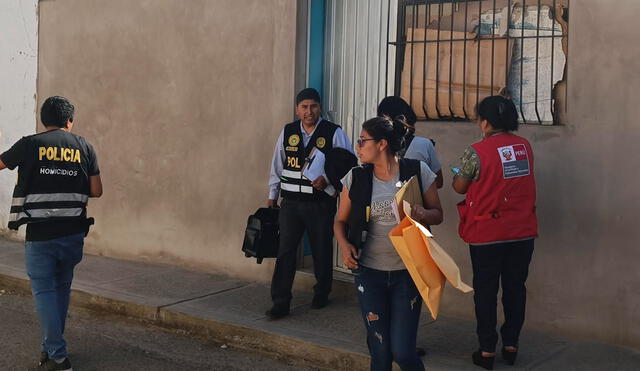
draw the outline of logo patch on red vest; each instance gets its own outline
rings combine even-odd
[[[528,155],[524,144],[516,144],[510,146],[500,147],[497,149],[502,163],[504,178],[506,179],[530,175],[530,169]]]

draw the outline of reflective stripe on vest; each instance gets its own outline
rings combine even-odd
[[[11,221],[16,221],[23,218],[39,218],[62,217],[74,217],[81,216],[85,208],[69,208],[67,209],[33,209],[28,211],[28,214],[24,211],[20,213],[14,213],[10,214],[9,219]]]
[[[88,200],[88,195],[77,193],[52,193],[50,194],[30,194],[25,197],[25,203],[47,202],[68,201],[73,201],[86,203]]]
[[[313,187],[282,182],[281,185],[281,189],[287,191],[292,192],[296,192],[309,194],[313,194]]]
[[[281,189],[286,191],[293,192],[303,193],[308,194],[313,194],[313,187],[309,186],[309,181],[305,178],[303,178],[301,171],[292,171],[287,169],[283,169],[282,176],[293,182],[281,182]]]
[[[287,169],[283,169],[282,174],[282,176],[289,178],[296,179],[302,179],[302,172],[300,171],[292,171]]]
[[[48,194],[30,194],[25,197],[17,197],[13,198],[9,218],[10,222],[21,221],[20,225],[30,220],[28,219],[35,219],[67,217],[78,217],[83,215],[89,196],[85,194],[75,193],[50,193]],[[46,203],[58,203],[53,207],[46,207]],[[60,202],[71,203],[67,206],[60,206]]]
[[[25,202],[25,198],[24,197],[21,197],[17,198],[13,198],[11,206],[13,207],[16,206],[23,206],[24,202]]]

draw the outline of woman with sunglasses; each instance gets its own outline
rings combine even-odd
[[[377,110],[377,115],[381,117],[386,116],[403,120],[408,124],[408,131],[405,137],[405,145],[399,152],[399,156],[403,158],[416,159],[425,162],[436,175],[436,180],[437,188],[443,187],[443,179],[442,168],[435,149],[435,142],[431,139],[415,135],[415,124],[417,120],[417,116],[409,104],[400,97],[396,96],[387,96],[379,104]]]
[[[467,196],[458,206],[460,217],[459,233],[462,239],[469,244],[473,270],[474,301],[480,349],[472,354],[473,363],[486,369],[492,370],[498,336],[496,330],[496,298],[501,280],[503,293],[502,298],[505,321],[500,330],[502,341],[502,357],[513,366],[517,355],[519,335],[524,322],[526,295],[525,284],[537,234],[537,222],[535,210],[536,194],[532,148],[526,139],[512,134],[518,127],[518,113],[512,101],[500,96],[491,96],[482,100],[477,107],[478,121],[484,139],[470,146],[463,154],[461,169],[453,179],[453,187],[456,192]]]
[[[407,129],[406,123],[381,117],[376,117],[365,122],[357,142],[357,153],[363,165],[352,169],[342,180],[343,188],[340,197],[339,209],[334,224],[334,232],[338,242],[344,264],[353,270],[359,303],[367,331],[367,342],[371,357],[371,370],[390,370],[394,361],[404,370],[424,370],[424,365],[416,353],[416,337],[422,302],[420,295],[407,270],[388,237],[388,233],[397,225],[393,200],[400,186],[413,176],[417,176],[423,193],[423,205],[412,205],[411,217],[425,225],[436,225],[442,222],[442,211],[435,183],[435,175],[426,164],[417,160],[400,159],[397,155],[402,146]]]
[[[425,162],[436,175],[435,182],[439,190],[443,185],[443,177],[442,168],[435,149],[435,141],[428,138],[415,135],[415,125],[417,117],[414,111],[408,103],[399,96],[387,96],[381,100],[377,108],[377,115],[381,117],[386,116],[403,120],[408,124],[408,128],[403,147],[398,154],[400,158],[415,159]],[[425,348],[417,346],[416,351],[419,356],[424,356],[426,352]]]

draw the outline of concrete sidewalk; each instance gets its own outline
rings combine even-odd
[[[330,305],[322,310],[310,310],[311,292],[295,292],[291,316],[277,321],[268,321],[263,312],[270,307],[269,287],[265,285],[240,281],[223,276],[189,271],[174,267],[139,263],[87,255],[77,268],[73,288],[72,303],[74,307],[127,316],[170,329],[181,329],[195,336],[208,337],[236,347],[268,353],[275,357],[291,359],[299,364],[334,370],[368,370],[369,358],[365,343],[364,327],[354,295],[346,294],[334,296]],[[572,340],[525,330],[521,341],[523,346],[515,368],[496,359],[495,370],[640,370],[640,351],[616,346]],[[428,355],[423,359],[429,370],[482,370],[470,363],[470,353],[477,348],[474,322],[444,317],[432,322],[424,309],[419,334],[418,344],[427,348]],[[25,274],[23,244],[0,239],[0,289],[29,290],[28,278]]]

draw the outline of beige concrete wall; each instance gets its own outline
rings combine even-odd
[[[531,141],[535,153],[540,233],[530,270],[527,328],[575,335],[589,339],[640,347],[640,229],[638,224],[640,176],[638,172],[640,133],[638,122],[640,115],[637,92],[640,88],[640,73],[637,68],[640,57],[640,45],[637,41],[637,16],[640,12],[640,3],[634,0],[618,1],[615,5],[599,0],[571,1],[569,48],[568,105],[569,124],[561,127],[524,126],[518,133]],[[420,124],[418,132],[436,139],[438,152],[445,168],[446,180],[441,196],[445,210],[445,223],[435,228],[436,239],[453,251],[454,258],[463,263],[464,278],[471,282],[471,271],[468,247],[457,236],[457,215],[454,204],[463,198],[451,191],[449,165],[456,164],[465,147],[479,138],[479,128],[473,123],[442,123],[429,122]],[[442,313],[473,317],[473,295],[463,295],[449,288]]]
[[[106,193],[89,207],[98,222],[88,241],[88,252],[119,257],[162,262],[230,273],[245,278],[269,280],[271,262],[258,266],[242,257],[239,251],[246,216],[265,200],[269,160],[280,125],[291,118],[294,77],[295,1],[205,0],[161,0],[147,1],[60,0],[41,2],[38,94],[40,103],[49,94],[67,95],[78,105],[77,131],[97,145]],[[559,127],[524,126],[518,133],[530,139],[535,150],[540,232],[529,280],[528,328],[574,335],[591,339],[640,347],[640,248],[636,214],[640,208],[640,178],[637,174],[640,106],[635,98],[640,82],[637,65],[640,55],[635,28],[640,1],[622,0],[613,5],[597,0],[572,1],[570,28],[568,125]],[[420,124],[418,133],[435,138],[449,184],[447,166],[455,163],[466,146],[479,138],[479,129],[472,123],[430,123]],[[446,184],[441,194],[445,211],[445,223],[433,229],[438,239],[462,263],[465,279],[472,279],[467,247],[458,237],[455,203],[461,199]],[[472,297],[448,289],[442,314],[473,316]]]
[[[36,130],[36,92],[38,37],[38,0],[25,0],[23,1],[0,1],[0,81],[2,85],[0,92],[0,152],[4,152],[23,136],[34,134]],[[7,228],[14,187],[17,179],[17,171],[0,171],[0,235],[13,239],[24,239],[24,227],[17,233]]]
[[[256,265],[254,260],[245,259],[240,249],[247,216],[266,201],[268,169],[274,143],[282,124],[291,120],[293,111],[294,61],[296,10],[294,1],[212,0],[164,0],[142,1],[118,0],[59,0],[41,2],[38,102],[53,94],[67,95],[78,107],[75,130],[93,143],[98,153],[104,187],[104,197],[90,202],[90,214],[97,219],[87,243],[87,251],[95,254],[166,263],[234,274],[241,277],[265,280],[271,275],[271,264]]]

